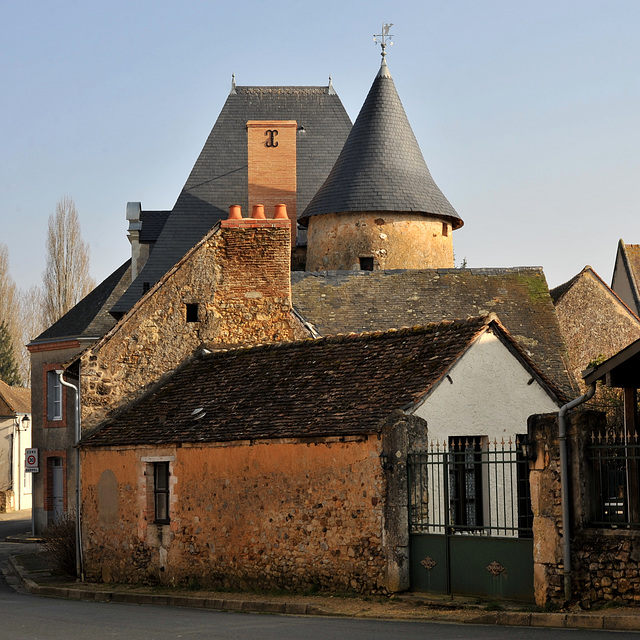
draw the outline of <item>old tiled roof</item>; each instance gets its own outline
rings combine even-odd
[[[562,297],[566,292],[570,290],[573,286],[580,278],[584,272],[584,268],[582,271],[577,274],[569,280],[548,291],[555,306]]]
[[[7,385],[4,381],[0,380],[0,398],[11,412],[12,414],[31,413],[31,390],[24,388]]]
[[[551,297],[555,306],[561,299],[582,277],[589,276],[601,287],[603,292],[611,298],[627,312],[637,321],[638,319],[633,310],[629,308],[627,304],[615,293],[593,269],[590,265],[586,265],[579,273],[568,281],[554,288],[549,291]]]
[[[306,226],[310,216],[330,213],[372,211],[417,212],[439,216],[451,221],[454,228],[462,227],[463,222],[434,181],[425,162],[387,67],[384,60],[342,151],[328,177],[304,211],[300,206],[299,222]]]
[[[542,269],[532,267],[501,269],[447,269],[376,271],[322,272],[318,273],[292,272],[292,294],[294,307],[321,335],[389,329],[494,312],[517,342],[530,356],[535,364],[569,396],[573,397],[575,383],[569,369],[566,348]]]
[[[50,341],[68,339],[96,339],[102,336],[115,324],[115,320],[109,311],[131,282],[130,260],[128,260],[100,284],[61,318],[36,338],[31,344]]]
[[[403,330],[331,337],[248,348],[199,356],[182,367],[162,386],[105,423],[84,439],[84,444],[98,446],[206,442],[279,438],[329,437],[375,433],[380,429],[380,421],[394,410],[416,402],[438,382],[491,321],[492,317],[477,317]]]
[[[115,313],[127,312],[142,294],[144,281],[154,285],[218,220],[227,218],[230,204],[241,204],[244,211],[248,210],[248,183],[246,121],[268,119],[295,120],[301,128],[297,140],[297,207],[299,211],[305,208],[330,171],[351,129],[351,122],[339,98],[331,87],[277,87],[237,86],[232,90],[183,188],[148,261],[137,278],[113,309]]]

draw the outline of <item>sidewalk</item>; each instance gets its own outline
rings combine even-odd
[[[614,608],[590,612],[576,611],[545,613],[529,610],[526,606],[512,603],[481,602],[474,598],[431,597],[424,594],[407,594],[388,597],[372,596],[349,596],[239,593],[215,592],[170,588],[72,582],[65,576],[58,575],[46,556],[41,552],[13,556],[9,560],[10,569],[28,592],[35,595],[101,602],[116,602],[145,605],[164,605],[229,611],[297,615],[308,615],[495,625],[636,631],[640,631],[640,608]]]

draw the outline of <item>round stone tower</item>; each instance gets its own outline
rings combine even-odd
[[[329,176],[299,218],[300,224],[308,227],[307,244],[307,271],[445,268],[454,267],[452,231],[462,226],[463,222],[433,180],[416,140],[388,69],[383,52],[382,64],[344,146]]]

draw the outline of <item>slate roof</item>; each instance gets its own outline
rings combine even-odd
[[[566,396],[573,397],[577,389],[568,364],[567,351],[542,269],[537,266],[501,269],[439,269],[386,271],[292,272],[292,299],[296,311],[322,335],[398,328],[494,312],[512,336],[544,374],[558,385]]]
[[[620,239],[618,246],[618,251],[621,256],[625,269],[636,308],[637,311],[640,312],[640,244],[626,244]]]
[[[9,409],[13,414],[31,413],[31,390],[29,389],[19,387],[11,386],[0,380],[0,400],[3,400]]]
[[[246,123],[250,120],[276,119],[281,120],[294,120],[305,129],[297,134],[297,209],[301,210],[305,208],[328,174],[344,144],[351,127],[351,122],[339,98],[332,87],[285,87],[238,86],[233,88],[171,212],[149,259],[134,282],[112,310],[119,314],[128,311],[142,294],[144,282],[154,284],[198,241],[220,220],[228,218],[228,207],[232,204],[239,204],[248,212],[248,184]]]
[[[124,292],[131,281],[130,259],[128,260],[108,277],[60,319],[31,342],[31,344],[68,339],[97,339],[103,335],[117,323],[108,311]]]
[[[384,59],[383,63],[343,148],[327,179],[306,208],[299,207],[299,222],[306,227],[311,216],[330,213],[370,211],[419,212],[437,216],[450,220],[454,228],[462,227],[463,222],[434,181],[425,162]]]
[[[495,327],[495,316],[449,321],[404,330],[332,337],[246,348],[199,356],[182,367],[167,382],[86,437],[82,444],[95,446],[214,442],[279,438],[327,437],[379,433],[382,420],[393,411],[414,403],[431,390],[490,323]]]
[[[156,242],[169,216],[170,211],[163,211],[147,210],[145,211],[141,211],[141,217],[142,227],[140,233],[140,242],[143,243],[148,244]]]

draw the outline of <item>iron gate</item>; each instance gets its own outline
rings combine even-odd
[[[533,546],[529,475],[529,464],[522,452],[521,440],[505,442],[490,442],[485,436],[451,437],[448,442],[430,445],[428,451],[409,455],[408,463],[411,585],[414,590],[456,594],[487,596],[529,601],[533,601]]]

